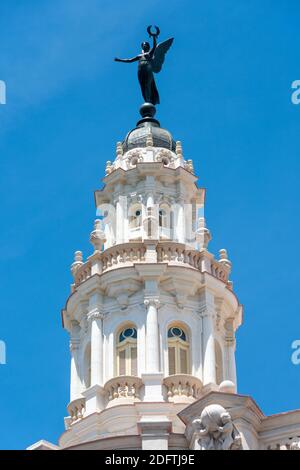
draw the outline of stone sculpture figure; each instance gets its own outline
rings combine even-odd
[[[221,419],[223,426],[219,428],[221,434],[220,436],[220,440],[222,447],[223,450],[229,450],[231,447],[234,441],[233,435],[234,429],[230,414],[226,412],[221,415]]]
[[[300,450],[300,439],[297,439],[293,440],[293,441],[290,446],[290,450]]]
[[[198,442],[196,442],[195,449],[204,450],[235,450],[242,449],[242,444],[241,437],[233,423],[230,415],[222,406],[216,404],[205,407],[200,417],[193,420],[192,424],[199,436]]]
[[[152,49],[147,41],[141,44],[142,50],[140,54],[132,58],[124,59],[115,58],[115,61],[127,63],[138,61],[138,77],[143,97],[146,103],[151,103],[155,105],[160,103],[159,94],[156,85],[153,72],[158,73],[160,72],[167,52],[173,43],[173,37],[157,45],[157,38],[161,32],[156,25],[156,33],[151,32],[151,25],[147,29],[149,35],[153,40]]]

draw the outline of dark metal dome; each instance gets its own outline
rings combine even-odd
[[[149,146],[149,142],[151,142],[151,146],[166,148],[175,152],[176,144],[170,132],[167,130],[160,127],[160,123],[154,117],[156,109],[151,103],[146,103],[141,107],[140,112],[143,118],[137,123],[137,127],[130,131],[123,142],[123,152],[139,147],[145,147]]]
[[[147,147],[147,139],[149,143],[149,138],[152,138],[153,145],[151,146],[158,147],[162,147],[170,150],[175,151],[176,144],[172,137],[171,133],[165,129],[161,128],[153,123],[145,123],[130,131],[127,135],[123,143],[123,151],[125,152],[134,148],[141,147]]]

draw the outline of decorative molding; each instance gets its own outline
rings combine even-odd
[[[94,309],[88,312],[87,317],[88,321],[91,322],[94,320],[101,319],[105,318],[103,312],[100,312],[98,307]]]
[[[76,338],[71,338],[70,341],[69,345],[70,349],[70,352],[73,352],[78,350],[80,345],[80,339]]]
[[[224,301],[223,297],[215,297],[216,318],[216,329],[219,330],[220,330],[220,326],[222,314],[222,310]]]
[[[148,297],[144,299],[144,305],[147,307],[151,305],[156,306],[154,307],[159,308],[160,304],[160,302],[159,298],[155,297],[156,298],[152,297],[154,298],[150,297]]]

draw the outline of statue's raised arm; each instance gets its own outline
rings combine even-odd
[[[155,32],[151,32],[151,26],[148,26],[147,31],[149,35],[153,40],[153,44],[152,49],[147,41],[142,43],[142,53],[130,59],[121,59],[115,58],[115,61],[120,62],[129,63],[139,61],[138,68],[138,78],[144,100],[148,103],[159,104],[160,102],[159,96],[155,82],[153,72],[157,73],[160,72],[165,59],[166,54],[173,42],[173,37],[157,45],[157,38],[160,33],[159,27],[155,26]]]

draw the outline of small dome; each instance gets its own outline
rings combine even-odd
[[[140,111],[142,118],[137,124],[137,127],[129,132],[122,144],[124,153],[134,148],[151,146],[156,147],[162,147],[175,152],[176,144],[170,132],[160,127],[159,122],[154,117],[156,111],[154,106],[150,103],[146,103],[141,107]]]
[[[235,393],[235,385],[232,381],[228,380],[224,380],[219,386],[219,391],[225,393]]]
[[[171,133],[165,129],[161,128],[153,123],[143,123],[143,124],[132,130],[128,133],[123,143],[123,151],[125,152],[134,148],[140,147],[144,147],[149,146],[149,138],[151,138],[153,143],[151,146],[165,148],[170,150],[175,151],[176,144],[172,137]]]

